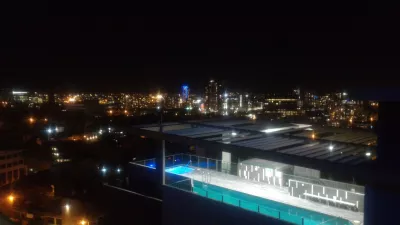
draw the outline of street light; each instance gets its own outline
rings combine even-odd
[[[80,219],[80,224],[83,225],[89,225],[89,222],[87,220],[83,219],[81,221]]]
[[[7,198],[10,204],[11,203],[12,204],[14,202],[15,198],[11,193]]]
[[[65,206],[66,211],[69,212],[70,208],[70,206],[71,205],[67,204]]]
[[[329,148],[330,151],[333,151],[334,147],[333,145],[330,145]]]

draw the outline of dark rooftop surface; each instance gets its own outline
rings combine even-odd
[[[196,139],[200,139],[204,141],[213,142],[240,147],[244,147],[279,154],[291,155],[327,161],[336,163],[352,165],[358,165],[370,162],[374,151],[374,147],[367,144],[376,141],[376,135],[368,132],[353,132],[347,129],[312,128],[313,125],[288,123],[273,123],[265,121],[231,120],[224,121],[193,121],[181,124],[177,123],[164,124],[164,133]],[[311,132],[318,132],[322,134],[330,134],[319,138],[311,139]],[[152,131],[158,131],[158,125],[141,128]]]

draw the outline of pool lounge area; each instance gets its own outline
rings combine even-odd
[[[188,191],[190,191],[195,194],[244,209],[289,222],[294,224],[305,225],[315,225],[319,224],[330,225],[345,225],[362,224],[363,213],[354,212],[324,205],[293,197],[281,189],[268,185],[245,180],[236,176],[231,175],[196,167],[184,165],[179,165],[166,168],[166,172],[172,174],[188,178],[168,185]]]

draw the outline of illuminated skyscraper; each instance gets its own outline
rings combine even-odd
[[[205,108],[207,112],[215,113],[216,111],[217,113],[220,108],[220,92],[221,88],[219,84],[213,80],[210,80],[210,81],[206,87],[205,88]]]
[[[186,103],[189,99],[189,87],[187,85],[183,85],[181,88],[181,93],[182,103]]]

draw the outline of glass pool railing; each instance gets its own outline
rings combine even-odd
[[[230,190],[228,191],[233,194],[221,194],[224,192],[223,188],[214,186],[209,184],[204,184],[200,182],[194,182],[189,179],[167,185],[183,190],[188,191],[206,198],[221,202],[247,210],[259,213],[271,217],[295,224],[300,225],[352,225],[352,223],[347,220],[341,218],[325,215],[317,212],[301,209],[276,202],[270,203],[273,201],[265,201],[265,204],[260,204],[256,202],[263,199],[255,199],[257,198],[246,194]],[[272,204],[283,210],[278,210],[265,205]],[[241,196],[241,198],[234,197],[231,195]],[[301,216],[307,213],[307,217]],[[248,198],[249,200],[243,200]],[[250,200],[254,199],[254,201]]]

